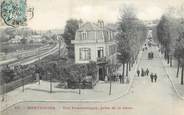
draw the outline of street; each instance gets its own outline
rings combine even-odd
[[[113,101],[105,102],[89,102],[89,103],[70,101],[72,102],[56,102],[58,101],[40,102],[42,101],[36,102],[37,101],[21,103],[12,106],[5,111],[4,110],[4,115],[11,115],[12,113],[15,115],[34,115],[39,115],[44,112],[45,115],[49,115],[53,114],[54,115],[65,114],[76,115],[76,111],[78,115],[99,114],[110,115],[114,114],[118,115],[122,114],[127,115],[183,115],[184,113],[183,106],[184,108],[184,101],[180,100],[176,94],[169,80],[163,67],[162,61],[160,58],[158,50],[156,47],[153,47],[147,50],[146,50],[142,53],[142,57],[138,68],[141,69],[142,67],[145,71],[147,67],[150,71],[150,73],[157,73],[158,77],[158,81],[156,83],[152,83],[149,76],[139,77],[135,76],[132,87],[128,94]],[[50,109],[30,109],[30,107],[36,107],[34,106],[46,107],[51,106],[49,107],[54,107],[54,110]],[[148,60],[147,56],[149,51],[153,51],[154,55],[154,57],[152,60]],[[88,107],[88,109],[82,109],[79,107]],[[94,107],[97,109],[89,109],[89,107]],[[116,109],[112,109],[112,107],[116,108]],[[122,92],[124,91],[123,89]],[[21,110],[24,109],[26,110]]]

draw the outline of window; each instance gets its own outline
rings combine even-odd
[[[104,57],[104,51],[103,47],[98,47],[97,54],[98,54],[98,58],[100,58]]]
[[[91,59],[91,55],[90,48],[80,48],[80,60],[87,60]]]
[[[87,38],[87,32],[81,32],[81,40],[86,40]]]
[[[111,45],[110,47],[109,45],[109,49],[110,55],[113,55],[116,51],[116,46],[115,45]]]
[[[111,31],[110,36],[111,41],[113,38],[113,33]]]

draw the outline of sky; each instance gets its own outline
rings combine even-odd
[[[130,6],[135,8],[136,10],[137,17],[142,20],[150,20],[159,19],[168,7],[179,7],[183,2],[184,4],[184,0],[27,0],[28,4],[28,6],[33,7],[34,7],[34,15],[33,19],[29,20],[28,25],[30,27],[36,30],[40,30],[59,29],[64,29],[67,20],[71,18],[77,19],[81,19],[85,21],[97,22],[98,19],[102,19],[106,23],[114,23],[118,21],[120,14],[120,9],[121,9],[125,6]]]

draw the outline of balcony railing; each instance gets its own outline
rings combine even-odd
[[[98,56],[97,60],[97,64],[103,64],[107,63],[107,61],[106,57],[101,57],[99,58]]]

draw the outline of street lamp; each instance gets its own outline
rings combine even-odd
[[[72,71],[72,76],[77,77],[78,77],[78,87],[79,89],[78,93],[81,94],[81,79],[82,73],[78,73],[78,71]]]
[[[172,55],[170,51],[169,55],[170,61],[170,67],[172,67]]]
[[[52,93],[52,77],[50,72],[48,72],[48,75],[50,79],[50,93]]]
[[[109,86],[110,84],[109,89],[109,95],[113,94],[112,93],[112,76],[113,74],[116,69],[116,65],[114,65],[110,64],[109,66],[108,64],[108,74],[110,82]]]
[[[20,72],[21,78],[22,80],[21,79],[22,83],[22,92],[24,92],[24,74],[23,76],[24,72],[22,67],[18,69],[21,69],[19,70]]]
[[[1,90],[2,92],[2,101],[1,99],[2,103],[5,99],[4,96],[6,92],[5,91],[5,81],[3,77],[1,75],[1,82],[2,86]]]
[[[61,55],[61,44],[62,38],[61,35],[58,39],[59,43],[59,58]]]
[[[184,73],[183,74],[184,70],[184,59],[182,57],[181,59],[181,64],[182,68],[181,73],[181,85],[183,85],[184,83],[184,77],[183,79],[184,75],[183,77]]]
[[[111,95],[112,91],[112,76],[110,74],[109,79],[110,77],[110,84],[109,91],[109,95]]]

